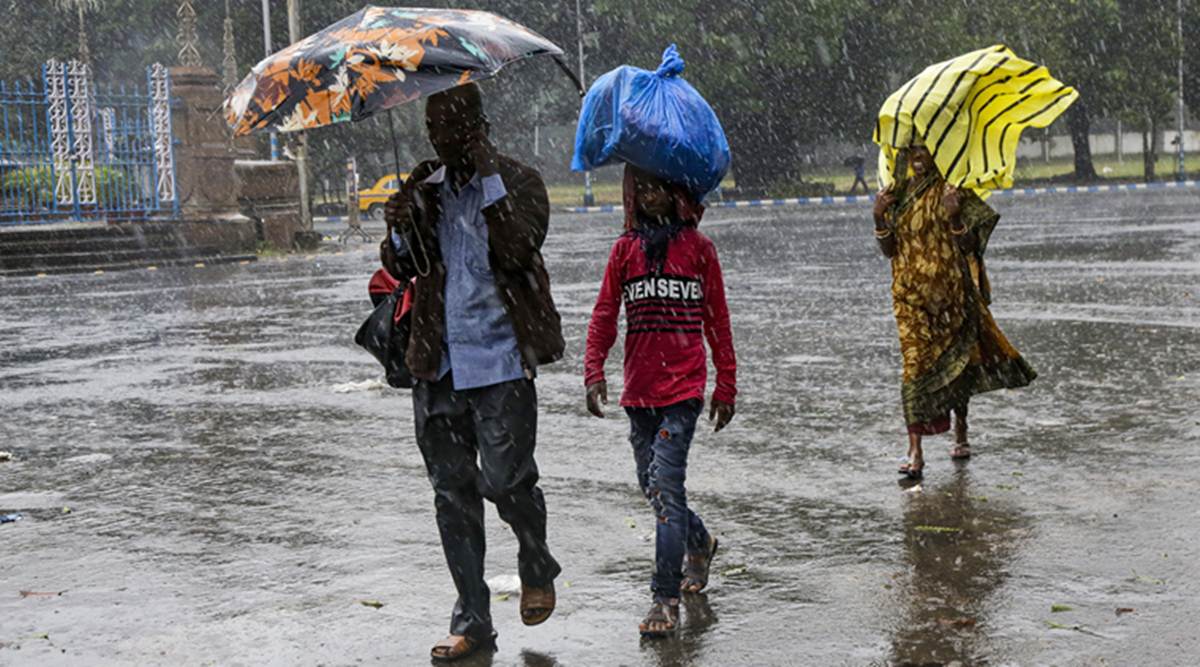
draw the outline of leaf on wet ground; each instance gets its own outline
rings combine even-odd
[[[996,487],[997,489],[1005,491],[1011,491],[1016,490],[1017,487],[1013,485],[1001,484],[997,484]]]
[[[961,532],[961,528],[955,527],[931,525],[918,525],[913,529],[919,532],[940,533],[954,533]]]
[[[380,609],[386,605],[380,601],[374,600],[359,600],[360,604],[364,606],[369,607],[376,609]]]
[[[1072,631],[1095,637],[1108,639],[1108,637],[1087,628],[1081,625],[1066,625],[1047,620],[1045,622],[1048,627],[1053,630],[1063,630]]]
[[[1068,612],[1073,611],[1073,607],[1065,604],[1052,604],[1051,608],[1051,612],[1054,613]]]
[[[1143,583],[1147,583],[1161,586],[1166,584],[1165,580],[1148,576],[1141,575],[1134,570],[1132,572],[1133,576],[1132,581]]]
[[[1134,613],[1136,610],[1130,607],[1119,607],[1115,609],[1116,616],[1121,616],[1127,614]]]
[[[630,517],[626,517],[625,521],[627,526],[631,529],[636,528],[636,523],[634,519]]]
[[[21,598],[38,597],[55,597],[62,596],[67,590],[59,591],[40,591],[20,590],[19,594]]]
[[[738,575],[743,574],[747,571],[747,567],[742,566],[727,569],[722,572],[722,576],[734,576]]]

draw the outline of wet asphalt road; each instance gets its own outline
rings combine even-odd
[[[550,514],[551,545],[563,565],[558,612],[544,627],[521,627],[515,597],[492,604],[501,643],[494,665],[794,665],[947,664],[978,665],[1189,665],[1200,655],[1200,509],[1197,505],[1200,415],[1200,191],[1159,192],[997,199],[1003,218],[988,254],[997,320],[1041,375],[1025,390],[987,395],[971,403],[975,459],[963,466],[948,461],[946,437],[929,440],[927,479],[918,492],[900,489],[893,469],[904,453],[898,354],[885,260],[877,255],[863,206],[712,212],[703,226],[723,255],[740,363],[739,414],[725,433],[702,432],[692,450],[688,495],[723,545],[708,598],[688,602],[679,640],[642,644],[635,629],[648,601],[652,517],[637,492],[624,418],[589,419],[582,404],[581,363],[586,321],[618,222],[615,216],[556,216],[546,250],[568,339],[568,360],[541,370],[540,462]],[[0,465],[0,513],[22,512],[26,520],[0,526],[0,665],[420,665],[445,631],[454,592],[437,541],[431,494],[413,438],[409,392],[380,388],[375,363],[350,340],[369,308],[364,285],[375,264],[374,251],[353,244],[345,253],[235,266],[0,281],[0,446],[15,458]],[[489,577],[515,575],[516,541],[489,508]],[[619,347],[609,363],[610,381],[619,380]]]

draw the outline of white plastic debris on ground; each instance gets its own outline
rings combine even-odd
[[[389,387],[386,383],[377,379],[372,379],[359,382],[352,382],[334,385],[330,388],[334,393],[343,394],[382,390]]]
[[[521,590],[521,584],[519,576],[514,573],[509,575],[497,575],[487,580],[486,582],[493,595],[512,594],[519,594]]]

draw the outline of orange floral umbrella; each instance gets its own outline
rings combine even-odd
[[[258,63],[224,103],[226,119],[238,137],[258,130],[297,131],[366,118],[376,113],[456,86],[494,76],[508,63],[536,55],[561,56],[561,48],[529,29],[489,12],[464,10],[368,7]]]

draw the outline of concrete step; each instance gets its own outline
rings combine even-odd
[[[190,258],[216,256],[222,254],[218,248],[208,246],[190,247],[170,245],[153,247],[137,247],[81,251],[76,247],[70,252],[57,252],[0,257],[0,270],[30,270],[39,271],[71,265],[101,265],[131,263],[152,263],[173,260],[185,260]]]
[[[184,241],[174,234],[168,233],[152,233],[138,236],[100,236],[89,238],[66,238],[48,237],[41,239],[10,243],[0,242],[0,263],[6,259],[34,255],[42,255],[88,251],[97,252],[142,249],[149,249],[157,247],[168,247],[181,245]]]
[[[98,271],[110,272],[139,269],[144,269],[150,266],[160,267],[185,266],[201,263],[205,266],[257,261],[257,256],[253,254],[199,256],[151,261],[134,261],[69,265],[39,269],[0,269],[0,277],[13,277],[46,274],[94,273]]]
[[[138,233],[147,233],[158,230],[169,230],[179,225],[173,222],[149,222],[121,223],[123,224],[97,222],[93,223],[65,223],[0,226],[0,243],[36,240],[49,235],[64,238],[92,238],[100,236],[120,236]]]
[[[93,223],[72,223],[0,228],[0,275],[15,275],[77,271],[116,270],[154,265],[167,265],[197,262],[241,260],[253,257],[256,236],[252,221],[236,218],[193,221],[151,221],[117,224]]]

